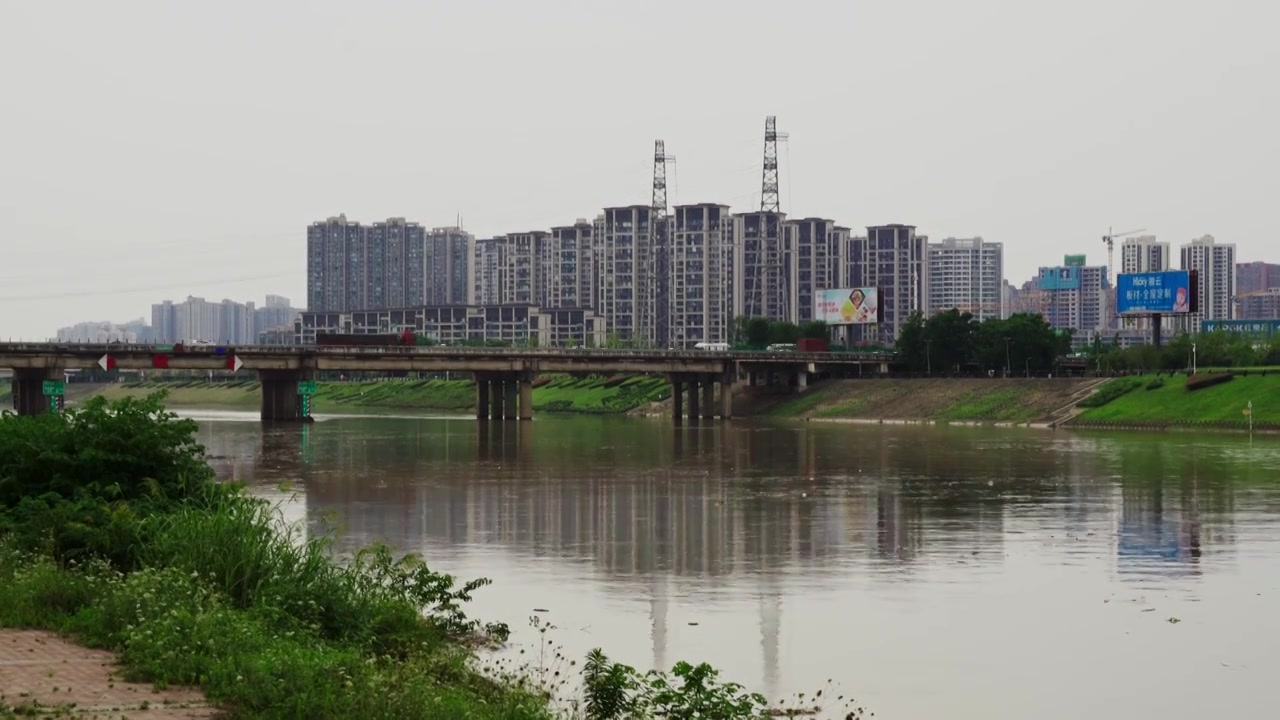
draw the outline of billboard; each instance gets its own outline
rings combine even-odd
[[[1194,310],[1194,293],[1190,271],[1173,271],[1121,274],[1117,276],[1116,309],[1119,314],[1145,313],[1150,314],[1184,314]]]
[[[861,325],[881,322],[882,316],[879,288],[873,287],[829,289],[817,291],[814,319],[830,325]]]
[[[1082,267],[1086,265],[1086,255],[1080,254],[1076,254],[1074,255],[1064,255],[1064,266],[1078,267]]]
[[[1077,290],[1080,286],[1080,266],[1061,266],[1059,267],[1043,267],[1039,269],[1038,286],[1040,290]]]
[[[1260,320],[1204,320],[1201,324],[1201,332],[1210,333],[1219,331],[1249,335],[1270,337],[1280,331],[1280,319],[1264,319]]]

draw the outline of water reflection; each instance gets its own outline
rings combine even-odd
[[[1280,472],[1280,450],[1229,437],[1187,443],[1171,437],[880,426],[739,424],[677,428],[658,422],[591,418],[511,423],[450,419],[347,418],[302,427],[264,429],[256,423],[207,422],[200,433],[220,476],[272,485],[289,480],[304,490],[296,508],[316,529],[329,514],[341,517],[343,551],[380,539],[462,574],[494,576],[509,591],[489,598],[485,616],[508,611],[515,623],[528,614],[532,597],[551,598],[581,618],[582,643],[623,646],[624,661],[664,666],[693,652],[726,667],[727,673],[777,696],[839,666],[885,690],[879,706],[930,712],[953,705],[954,698],[933,702],[931,692],[978,693],[969,669],[972,649],[947,654],[947,638],[967,636],[949,615],[983,597],[964,622],[987,628],[979,643],[1015,662],[1025,640],[1005,627],[1021,616],[1083,611],[1060,604],[1087,588],[1098,604],[1127,592],[1191,594],[1210,577],[1235,572],[1241,544],[1274,534],[1280,494],[1266,481]],[[874,658],[894,656],[900,669],[920,660],[920,652],[951,670],[928,673],[928,689],[915,685],[910,673],[888,673]],[[1063,649],[1109,619],[1090,615],[1089,625],[1034,629]],[[1041,718],[1047,697],[1028,688],[1025,707]],[[1278,552],[1253,543],[1247,556],[1273,565]],[[1243,516],[1249,524],[1246,539],[1235,528]],[[1004,691],[1012,708],[1022,690]],[[915,647],[911,661],[896,656]]]

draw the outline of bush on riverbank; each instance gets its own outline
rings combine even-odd
[[[1079,403],[1079,407],[1092,408],[1101,407],[1124,395],[1125,395],[1147,384],[1144,380],[1136,377],[1125,377],[1112,380],[1102,385],[1092,394],[1085,398]]]
[[[346,566],[333,563],[327,539],[305,540],[284,529],[274,508],[233,486],[216,484],[194,439],[195,422],[164,412],[160,396],[109,404],[100,398],[62,415],[0,419],[0,626],[42,628],[70,634],[84,643],[118,652],[130,680],[201,686],[211,700],[245,717],[408,718],[551,718],[546,687],[522,674],[497,679],[479,671],[472,650],[478,644],[506,640],[508,628],[468,618],[462,607],[488,579],[458,585],[453,577],[431,571],[417,556],[394,557],[388,547],[370,547]],[[627,717],[647,717],[661,709],[718,708],[713,716],[731,719],[763,716],[763,700],[717,680],[710,666],[680,663],[673,672],[644,674],[645,692],[634,695],[628,685],[586,684],[587,718],[610,717],[590,710],[618,691],[631,698]]]

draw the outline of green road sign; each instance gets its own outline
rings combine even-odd
[[[65,394],[65,385],[64,381],[56,380],[44,380],[42,386],[43,394],[47,396],[56,396]]]
[[[317,383],[313,380],[298,381],[298,393],[305,396],[314,395],[317,391]]]
[[[301,400],[301,416],[305,418],[310,416],[310,410],[309,395],[302,395]]]

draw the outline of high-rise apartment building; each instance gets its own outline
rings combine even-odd
[[[1190,315],[1190,330],[1199,332],[1202,320],[1227,320],[1233,317],[1232,307],[1236,297],[1235,278],[1236,264],[1236,245],[1226,243],[1218,244],[1210,234],[1181,246],[1181,269],[1198,271],[1198,292],[1199,310]]]
[[[787,224],[785,213],[767,211],[733,214],[731,242],[733,249],[732,279],[733,317],[762,317],[772,320],[795,321],[797,317],[793,298],[795,262],[794,247],[795,226]]]
[[[599,266],[601,271],[598,314],[602,315],[609,333],[619,340],[643,346],[651,346],[657,342],[655,313],[657,305],[658,271],[654,263],[653,233],[650,221],[653,208],[643,205],[606,208],[595,232]]]
[[[1157,241],[1155,236],[1146,235],[1124,239],[1121,245],[1121,262],[1119,273],[1126,274],[1149,272],[1160,272],[1169,270],[1171,266],[1171,253],[1169,243]]]
[[[1043,314],[1047,323],[1056,330],[1069,330],[1073,332],[1073,343],[1083,345],[1106,333],[1109,318],[1108,299],[1111,286],[1108,269],[1104,266],[1089,266],[1084,262],[1074,263],[1064,262],[1064,265],[1040,268],[1036,284]]]
[[[349,222],[344,214],[310,225],[307,231],[307,308],[313,311],[334,311],[368,306],[366,274],[366,229],[356,222]]]
[[[594,270],[593,224],[579,218],[574,225],[552,228],[550,237],[551,267],[548,273],[548,303],[550,307],[563,308],[594,308],[596,304],[594,293],[597,283],[597,276]]]
[[[790,265],[791,272],[788,281],[788,301],[794,322],[809,322],[815,319],[816,295],[823,290],[844,287],[841,283],[844,267],[842,259],[847,247],[848,229],[837,227],[834,221],[820,218],[806,218],[788,222],[793,243],[794,260]]]
[[[505,245],[502,255],[503,262],[501,304],[512,304],[545,306],[548,294],[548,276],[550,269],[550,250],[549,233],[541,231],[508,234],[505,238]]]
[[[292,307],[288,298],[276,295],[267,295],[265,306],[256,308],[253,312],[253,342],[261,342],[264,335],[270,331],[281,331],[285,335],[291,334],[294,323],[301,311]]]
[[[1258,292],[1265,291],[1280,287],[1280,264],[1276,264],[1256,261],[1247,263],[1237,263],[1236,268],[1236,286],[1237,294],[1241,296]]]
[[[930,315],[952,309],[970,313],[980,321],[1003,316],[1003,243],[986,241],[979,237],[968,239],[948,238],[928,245],[929,267],[928,298]]]
[[[914,226],[898,224],[867,227],[867,237],[853,238],[850,243],[850,287],[880,287],[879,301],[883,320],[877,327],[855,328],[855,335],[861,333],[861,339],[890,345],[895,341],[912,312],[918,310],[925,313],[929,306],[928,236],[916,235]]]
[[[1246,320],[1275,320],[1280,319],[1280,288],[1274,287],[1272,288],[1239,295],[1239,311],[1237,319]]]
[[[732,283],[732,254],[729,240],[733,221],[728,206],[714,203],[676,206],[671,217],[672,224],[668,249],[669,319],[670,345],[677,348],[689,348],[700,342],[729,342],[733,318]]]
[[[468,268],[471,262],[472,246],[475,240],[473,235],[456,226],[435,228],[427,232],[424,263],[426,275],[425,297],[424,304],[432,306],[467,305],[471,291],[469,281]]]
[[[499,236],[492,238],[477,240],[474,244],[468,272],[471,281],[470,304],[480,306],[501,304],[504,291],[506,236]]]

